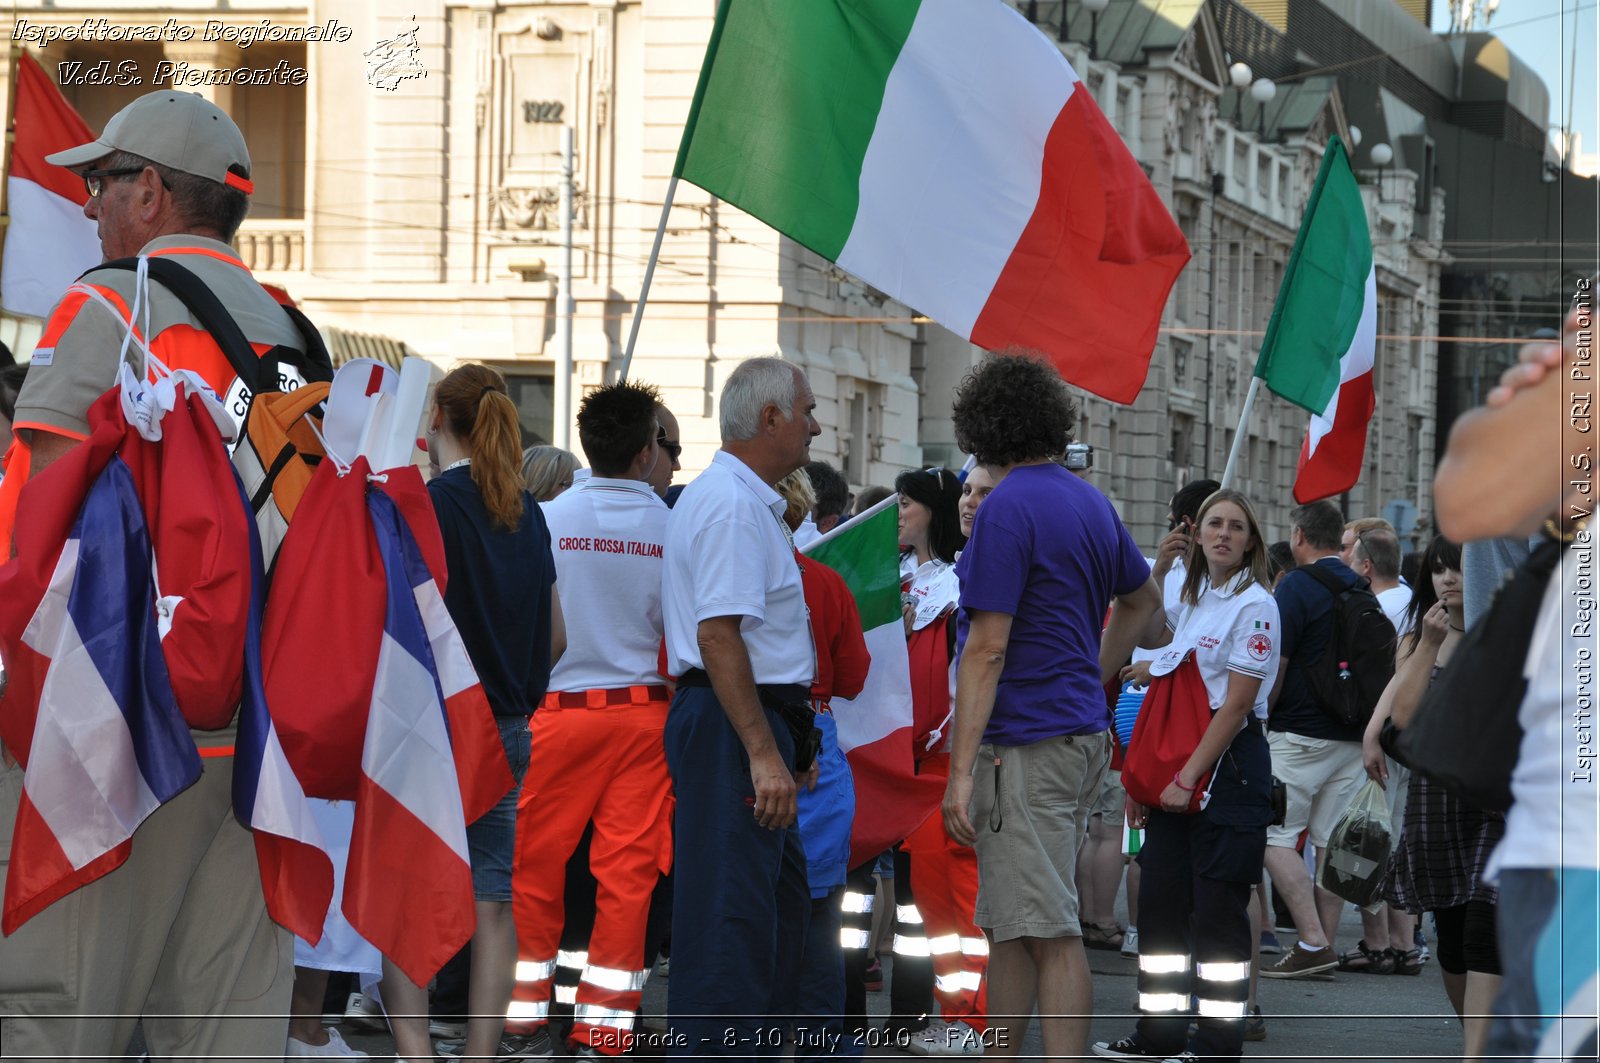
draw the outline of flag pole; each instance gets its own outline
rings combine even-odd
[[[13,40],[7,51],[7,77],[3,150],[0,154],[0,259],[3,259],[4,245],[10,222],[8,189],[15,136],[15,108],[22,50],[20,44]],[[13,7],[13,28],[15,24],[16,15]]]
[[[667,187],[663,208],[644,273],[640,295],[636,304],[625,348],[618,381],[627,380],[644,310],[647,300],[679,178],[675,171]]]
[[[1240,419],[1221,480],[1222,487],[1229,487],[1232,483],[1238,460],[1245,438],[1245,430],[1263,378],[1253,375],[1243,406]]]

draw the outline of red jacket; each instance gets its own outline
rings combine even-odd
[[[824,706],[833,697],[849,699],[858,695],[864,687],[870,662],[859,614],[853,596],[842,577],[833,569],[804,555],[798,555],[801,563],[804,595],[809,611],[816,652],[816,674],[812,687],[812,697]]]

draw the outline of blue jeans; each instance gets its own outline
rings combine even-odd
[[[756,823],[749,763],[742,744],[710,687],[679,687],[669,711],[663,738],[676,795],[672,957],[667,1006],[672,1035],[669,1054],[681,1056],[781,1056],[789,1020],[795,1009],[796,981],[810,907],[804,856],[797,829],[768,830]],[[780,716],[768,708],[766,716],[784,763],[793,763],[793,742]]]
[[[515,783],[509,792],[491,809],[466,828],[475,900],[509,902],[512,898],[512,866],[515,853],[515,832],[520,788],[529,763],[530,739],[527,717],[498,716],[496,721]]]
[[[1597,974],[1600,962],[1600,872],[1588,869],[1510,869],[1500,873],[1497,917],[1502,978],[1487,1047],[1487,1056],[1514,1059],[1575,1060],[1596,1058]]]

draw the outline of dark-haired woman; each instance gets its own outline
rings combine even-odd
[[[1479,1055],[1488,1032],[1488,1014],[1501,981],[1495,915],[1497,892],[1484,878],[1490,855],[1505,833],[1505,816],[1468,805],[1419,771],[1410,776],[1403,831],[1385,880],[1384,899],[1412,913],[1433,912],[1438,936],[1437,953],[1449,1001],[1464,1025],[1467,1057]],[[1363,739],[1364,759],[1369,776],[1386,785],[1388,771],[1379,739],[1386,719],[1403,729],[1412,719],[1430,685],[1452,657],[1465,631],[1460,546],[1437,536],[1424,552],[1408,613],[1409,631],[1399,642],[1395,674],[1380,699]],[[1371,960],[1387,959],[1397,973],[1417,974],[1421,967],[1420,951],[1404,943]]]
[[[910,662],[913,715],[912,752],[918,774],[943,781],[949,775],[949,735],[953,696],[951,664],[954,657],[955,613],[961,593],[953,562],[967,539],[961,530],[962,481],[948,469],[903,471],[897,478],[904,609]],[[941,1015],[912,1036],[912,1050],[924,1054],[943,1054],[955,1049],[977,1052],[986,1029],[984,980],[988,943],[973,921],[978,887],[976,856],[971,848],[954,843],[945,831],[942,819],[933,809],[903,842],[902,850],[909,855],[910,898],[896,898],[901,907],[914,907],[921,917]],[[915,941],[914,930],[903,936]]]
[[[443,539],[449,576],[444,600],[495,713],[516,786],[489,812],[467,828],[476,906],[468,1000],[470,1017],[463,1055],[491,1059],[526,1052],[528,1038],[502,1034],[517,961],[511,882],[517,800],[529,753],[528,719],[545,693],[553,660],[559,657],[565,643],[548,532],[541,512],[524,487],[517,413],[499,373],[476,363],[454,369],[437,385],[426,428],[430,464],[437,472],[428,485]],[[400,1058],[415,1060],[432,1059],[426,995],[386,960],[384,993]]]

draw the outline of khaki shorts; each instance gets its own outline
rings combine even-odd
[[[1090,817],[1098,815],[1102,817],[1103,823],[1115,825],[1119,827],[1124,823],[1125,803],[1125,791],[1121,782],[1120,771],[1108,769],[1105,774],[1089,812]]]
[[[1309,841],[1316,847],[1325,847],[1338,820],[1346,810],[1365,777],[1361,743],[1309,737],[1293,733],[1272,731],[1268,736],[1273,775],[1284,783],[1287,791],[1287,812],[1283,825],[1268,827],[1268,845],[1293,848],[1301,831],[1309,828]]]
[[[979,885],[974,921],[997,942],[1026,938],[1081,937],[1075,879],[1076,856],[1109,763],[1111,748],[1109,732],[1101,734],[1058,737],[1024,746],[980,745],[970,812],[976,833]]]

